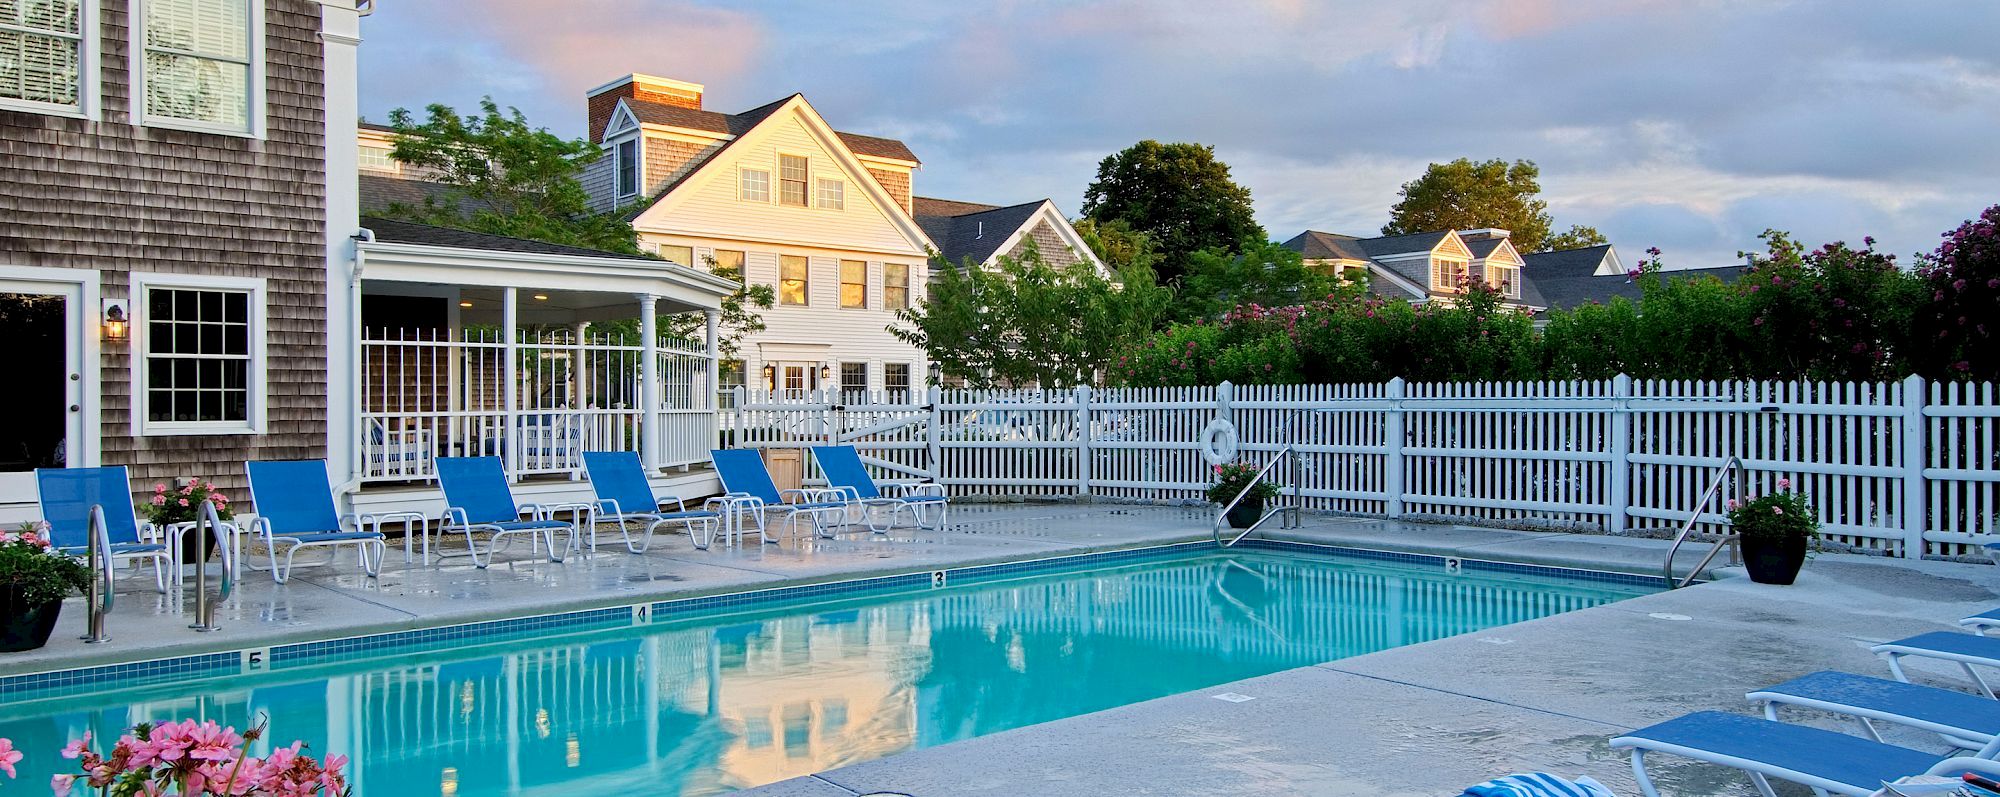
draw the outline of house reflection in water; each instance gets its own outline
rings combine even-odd
[[[198,716],[247,727],[258,714],[272,717],[271,739],[305,738],[314,749],[352,754],[357,793],[371,797],[566,794],[708,794],[771,782],[892,754],[1295,667],[1608,602],[1645,591],[1612,585],[1551,584],[1517,577],[1453,575],[1316,559],[1217,557],[1133,567],[1081,577],[1039,579],[847,603],[602,632],[585,641],[517,642],[386,660],[355,676],[352,661],[329,660],[322,669],[205,686],[205,697],[150,701],[142,691],[102,697],[100,710],[0,719],[0,735],[55,746],[91,727],[100,737],[139,719]]]

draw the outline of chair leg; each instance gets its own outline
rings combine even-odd
[[[281,567],[278,558],[278,546],[267,538],[267,555],[270,560],[273,579],[275,584],[283,584],[287,581],[289,574],[289,567]],[[291,558],[288,554],[285,564],[289,564]],[[292,550],[296,552],[296,545]]]
[[[1660,797],[1659,792],[1651,781],[1645,767],[1644,760],[1645,750],[1636,748],[1632,750],[1631,765],[1636,783],[1643,797]]]
[[[481,561],[473,532],[468,528],[465,532],[468,544],[469,554],[478,569],[487,569],[491,564],[493,552],[493,547],[497,545],[500,536],[496,534],[489,544],[489,550],[485,561]]]

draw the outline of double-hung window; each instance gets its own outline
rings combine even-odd
[[[782,305],[808,305],[809,281],[809,261],[806,256],[792,255],[780,255],[779,299]]]
[[[617,181],[617,197],[621,200],[638,194],[638,143],[635,139],[617,143],[615,152]]]
[[[844,400],[853,400],[865,396],[869,388],[868,383],[868,364],[864,362],[843,362],[840,367],[840,388]]]
[[[1462,261],[1442,260],[1433,260],[1432,279],[1432,289],[1450,292],[1456,292],[1464,289],[1467,278],[1467,263]]]
[[[259,51],[261,0],[134,0],[139,20],[136,26],[137,71],[143,88],[138,94],[144,123],[224,133],[253,134],[259,94],[256,87],[262,75],[254,57]]]
[[[133,278],[134,303],[139,307],[139,337],[134,366],[134,391],[142,435],[261,432],[264,395],[264,288],[262,280],[135,274]]]
[[[84,33],[89,15],[87,5],[97,0],[0,0],[0,108],[72,115],[82,114],[85,109],[85,64],[90,52]]]
[[[909,308],[909,266],[905,264],[887,263],[884,266],[884,309],[894,311]]]
[[[718,249],[712,251],[710,268],[713,274],[735,280],[740,283],[743,279],[745,256],[745,252],[741,250],[724,250]]]
[[[1504,296],[1517,299],[1521,297],[1520,269],[1506,266],[1491,266],[1488,271],[1489,286]]]
[[[779,155],[779,204],[807,208],[808,158],[803,156],[787,155]]]
[[[687,266],[694,266],[694,250],[692,246],[661,244],[656,252],[664,259],[677,264]]]
[[[840,307],[845,308],[866,308],[868,303],[867,290],[867,265],[866,261],[850,260],[840,260],[839,265],[840,291]]]
[[[884,368],[884,388],[891,401],[907,400],[910,388],[910,365],[903,363],[885,363]]]

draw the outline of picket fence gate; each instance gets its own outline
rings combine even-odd
[[[1729,456],[1741,458],[1747,474],[1733,489],[1740,497],[1773,491],[1781,478],[1810,496],[1829,540],[1898,556],[1974,554],[1986,541],[1999,541],[2000,409],[1993,384],[1936,383],[1916,377],[1889,383],[1635,380],[1622,376],[1600,381],[1348,384],[979,391],[930,389],[919,396],[816,393],[790,397],[739,390],[727,427],[736,445],[761,449],[852,443],[882,480],[936,480],[956,496],[1085,496],[1159,502],[1199,500],[1211,481],[1211,466],[1202,456],[1201,432],[1217,417],[1232,422],[1241,440],[1237,460],[1260,465],[1289,443],[1300,454],[1298,484],[1285,486],[1310,509],[1375,516],[1440,518],[1480,523],[1586,526],[1617,531],[1676,528],[1691,517],[1702,492]],[[1696,520],[1709,533],[1727,526],[1721,506],[1713,506]]]

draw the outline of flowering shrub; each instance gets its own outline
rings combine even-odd
[[[20,606],[29,607],[59,600],[71,594],[72,590],[81,591],[88,586],[89,573],[85,563],[52,548],[46,522],[23,524],[17,531],[0,534],[0,590],[10,590],[19,596]]]
[[[1214,467],[1213,471],[1217,482],[1208,488],[1207,497],[1209,501],[1223,506],[1233,500],[1249,486],[1258,473],[1259,467],[1243,463],[1233,463]],[[1258,481],[1245,500],[1266,501],[1279,496],[1279,487],[1268,481]]]
[[[192,522],[198,519],[199,507],[205,501],[214,501],[219,519],[230,520],[233,516],[228,497],[217,490],[213,483],[194,476],[178,489],[171,489],[166,483],[158,483],[145,508],[148,519],[155,525],[162,526],[175,523]]]
[[[1780,231],[1766,230],[1761,237],[1768,243],[1768,254],[1749,256],[1753,266],[1734,284],[1749,320],[1751,344],[1745,377],[1866,381],[1895,379],[1908,373],[1912,320],[1921,302],[1922,285],[1916,276],[1897,267],[1894,256],[1875,251],[1873,238],[1864,238],[1864,248],[1851,250],[1844,242],[1833,242],[1809,251]]]
[[[248,755],[246,745],[262,736],[262,725],[242,734],[211,721],[186,721],[136,725],[105,755],[92,749],[90,735],[70,743],[61,753],[66,758],[77,760],[82,774],[54,776],[51,785],[57,797],[68,797],[78,780],[93,788],[106,789],[113,795],[207,795],[295,797],[344,797],[351,792],[341,771],[347,761],[345,756],[329,755],[324,763],[304,753],[301,742],[277,749],[262,759]]]
[[[1779,479],[1777,483],[1778,491],[1766,495],[1748,497],[1742,501],[1730,500],[1726,505],[1731,523],[1736,533],[1747,539],[1781,540],[1796,538],[1818,538],[1819,522],[1804,494],[1790,491],[1791,483],[1788,479]]]
[[[1919,371],[1936,378],[2000,380],[2000,326],[2000,205],[1995,205],[1947,234],[1935,253],[1922,259],[1919,273],[1925,284],[1928,303],[1917,318],[1918,336],[1925,356]]]

